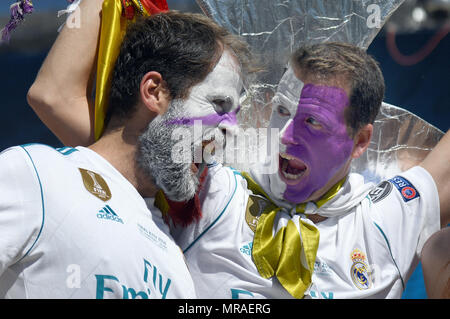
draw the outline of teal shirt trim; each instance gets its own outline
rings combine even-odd
[[[57,151],[63,155],[69,155],[74,152],[77,151],[79,151],[75,148],[66,146],[64,147],[56,148],[46,144],[38,143],[26,143],[28,144],[23,144],[19,146],[23,148],[25,148],[24,147],[36,145],[45,146]]]
[[[251,292],[246,290],[230,288],[231,294],[231,299],[240,299],[239,296],[241,294],[246,295],[250,295],[248,296],[254,297],[254,294]]]
[[[26,153],[31,161],[32,164],[35,172],[38,179],[40,189],[40,193],[42,206],[42,221],[40,229],[38,234],[35,240],[32,245],[24,255],[24,256],[17,261],[19,262],[27,256],[31,251],[34,247],[41,235],[44,226],[45,220],[45,209],[44,200],[43,189],[41,181],[37,170],[33,160],[31,156],[25,147],[27,145],[22,145],[24,146],[20,146]]]
[[[378,224],[374,222],[374,224],[376,227],[381,233],[383,237],[387,244],[389,251],[390,255],[395,266],[396,267],[400,277],[402,283],[403,289],[404,291],[405,287],[405,284],[399,268],[393,256],[389,241],[388,241],[387,237],[381,228]]]
[[[183,250],[183,253],[186,253],[201,237],[215,225],[222,216],[226,210],[233,198],[236,192],[237,188],[237,182],[236,175],[240,175],[241,174],[237,171],[233,169],[231,169],[233,173],[235,184],[234,190],[230,198],[225,206],[221,212],[215,220],[198,236],[187,248]]]
[[[70,147],[64,147],[62,148],[57,148],[56,150],[61,153],[61,154],[66,156],[71,154],[76,151],[78,151],[77,149]]]

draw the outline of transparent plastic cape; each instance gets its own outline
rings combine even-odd
[[[383,180],[408,169],[420,163],[433,148],[443,135],[443,132],[414,114],[403,109],[387,103],[383,103],[374,125],[374,130],[372,140],[368,149],[362,156],[352,162],[352,171],[362,174],[367,182],[371,181],[377,183]]]
[[[264,66],[269,66],[269,70],[263,79],[265,83],[276,85],[281,77],[289,56],[300,44],[336,41],[351,43],[360,47],[367,48],[370,44],[386,20],[404,0],[259,0],[196,0],[202,10],[219,24],[233,33],[243,37],[261,59]]]
[[[255,128],[267,127],[271,112],[271,99],[276,91],[277,85],[286,68],[289,56],[302,44],[335,41],[346,42],[367,49],[370,44],[392,13],[402,4],[404,0],[197,0],[198,4],[206,15],[231,32],[240,36],[248,43],[259,62],[264,67],[264,71],[258,74],[247,88],[247,96],[241,103],[239,118],[240,126],[245,129],[251,127]],[[384,102],[374,126],[374,135],[369,149],[364,156],[353,162],[352,171],[363,174],[367,180],[376,182],[418,164],[442,137],[443,132],[415,115],[399,107]],[[246,169],[245,165],[238,165],[240,169]]]

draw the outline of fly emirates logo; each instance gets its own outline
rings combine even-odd
[[[97,283],[96,284],[96,299],[102,299],[112,297],[122,297],[122,299],[134,299],[138,298],[143,299],[166,299],[172,281],[170,278],[166,278],[159,272],[157,267],[145,259],[144,260],[144,269],[143,284],[139,289],[128,287],[121,283],[118,277],[110,275],[95,275]]]

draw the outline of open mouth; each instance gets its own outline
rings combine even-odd
[[[224,152],[226,148],[228,138],[234,139],[236,135],[234,131],[227,128],[221,128],[212,132],[215,134],[211,138],[211,134],[204,135],[201,142],[194,146],[195,149],[194,162],[191,163],[191,169],[194,174],[201,175],[206,165],[211,163],[211,160],[215,161],[216,152],[218,152],[219,156],[223,156]],[[220,161],[222,160],[219,158],[217,159]]]
[[[307,167],[305,163],[296,157],[285,153],[279,153],[279,174],[286,183],[291,185],[296,184],[300,181],[307,171]]]

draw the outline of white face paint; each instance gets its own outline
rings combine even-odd
[[[229,129],[237,125],[236,113],[243,84],[240,74],[240,68],[236,58],[229,51],[225,50],[220,59],[213,69],[202,82],[192,87],[189,96],[186,100],[176,99],[171,101],[167,112],[154,118],[139,139],[140,144],[138,158],[139,165],[154,180],[155,184],[162,188],[170,199],[177,201],[185,201],[194,197],[199,183],[199,177],[192,169],[192,162],[190,157],[184,161],[177,161],[171,156],[179,141],[173,139],[173,133],[179,127],[183,129],[192,125],[201,120],[204,135],[196,136],[194,126],[194,133],[189,141],[190,145],[184,150],[191,151],[191,146],[198,148],[202,147],[200,139],[214,137],[215,130],[222,129]],[[197,162],[194,154],[194,163],[200,163],[202,159]]]
[[[239,110],[239,101],[243,87],[243,82],[240,73],[240,67],[236,58],[230,51],[225,50],[218,62],[213,69],[202,82],[192,87],[188,98],[182,101],[184,107],[182,124],[186,126],[191,126],[198,123],[202,124],[202,140],[209,140],[215,137],[223,137],[224,128],[233,138],[237,128],[237,119],[236,115]],[[198,136],[194,137],[194,143],[198,145],[201,143]]]
[[[213,69],[202,82],[192,87],[188,99],[184,101],[186,112],[186,117],[192,117],[196,118],[216,114],[228,113],[236,110],[238,106],[240,94],[243,87],[242,80],[240,74],[240,68],[234,55],[225,49],[220,59]]]
[[[293,118],[297,110],[302,89],[303,89],[304,83],[297,78],[292,67],[290,65],[284,74],[278,85],[277,91],[272,100],[272,113],[269,125],[270,128],[277,128],[281,131],[284,127],[289,119]]]
[[[286,126],[286,125],[296,114],[301,94],[304,84],[295,74],[292,66],[289,66],[287,70],[278,84],[277,91],[272,100],[272,111],[269,128],[277,128],[279,131],[279,141],[281,141],[281,137]],[[287,187],[286,183],[281,180],[277,170],[275,173],[269,175],[269,187],[272,194],[278,199],[283,199],[283,195]],[[278,167],[279,154],[272,154],[270,161],[276,161],[276,163],[270,163]],[[279,153],[284,153],[286,150],[286,145],[280,143],[279,148]]]
[[[227,50],[225,50],[220,59],[214,68],[202,82],[192,87],[188,98],[183,102],[185,106],[185,112],[184,117],[190,120],[191,126],[194,120],[201,120],[203,126],[212,129],[218,128],[231,129],[237,125],[236,115],[239,105],[239,100],[243,87],[243,83],[240,74],[240,66],[238,65],[236,57]]]

